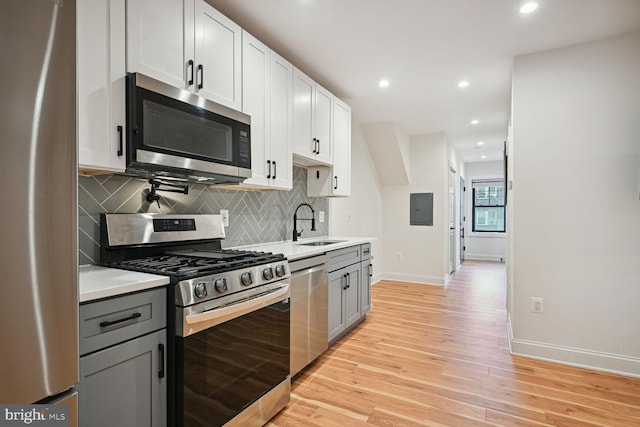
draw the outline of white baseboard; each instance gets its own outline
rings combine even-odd
[[[509,314],[507,325],[508,340],[511,354],[573,366],[640,378],[640,358],[568,347],[545,343],[519,339],[514,337],[510,315]]]
[[[431,285],[444,286],[448,277],[437,277],[433,276],[417,275],[402,273],[385,273],[381,275],[379,280],[386,280],[406,282]]]
[[[505,257],[504,255],[500,256],[501,255],[491,255],[473,254],[469,254],[465,252],[465,260],[491,261],[504,261]]]

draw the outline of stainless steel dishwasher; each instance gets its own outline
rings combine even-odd
[[[291,353],[290,360],[290,372],[292,376],[299,372],[328,348],[328,277],[326,267],[326,254],[322,255],[290,261],[291,277],[291,300],[290,309],[291,331],[290,349]]]

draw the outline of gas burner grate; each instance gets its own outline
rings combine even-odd
[[[285,259],[282,254],[273,254],[269,252],[255,252],[231,250],[223,250],[212,252],[193,252],[189,255],[177,254],[171,254],[121,261],[111,266],[136,271],[173,276],[187,276],[195,274],[208,274],[221,272],[264,264]]]

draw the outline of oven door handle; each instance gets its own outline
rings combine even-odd
[[[290,296],[290,284],[286,284],[276,290],[264,295],[227,306],[195,314],[185,316],[184,337],[202,330],[219,324],[270,305],[283,299]]]

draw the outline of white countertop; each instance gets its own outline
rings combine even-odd
[[[165,276],[129,271],[92,265],[81,265],[79,268],[79,299],[80,303],[86,302],[103,298],[112,297],[132,292],[149,289],[169,284],[169,277]]]
[[[277,242],[236,247],[229,249],[234,249],[262,251],[277,253],[283,253],[290,261],[311,256],[325,253],[333,250],[340,249],[360,244],[370,243],[378,239],[377,238],[367,237],[352,237],[336,236],[326,237],[322,237],[301,239],[296,242],[291,241]],[[328,245],[318,246],[306,246],[300,244],[314,242],[317,241],[341,241],[338,243],[333,243]]]
[[[81,265],[79,269],[79,301],[82,303],[104,298],[113,297],[124,294],[153,288],[169,284],[169,277],[93,265]],[[230,248],[236,249],[282,253],[290,260],[300,259],[352,246],[371,242],[378,239],[367,237],[351,237],[333,236],[315,238],[301,239],[296,242],[288,241],[259,244]],[[338,241],[340,242],[321,246],[306,246],[301,244],[317,241]]]

